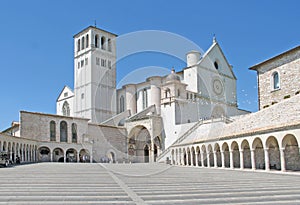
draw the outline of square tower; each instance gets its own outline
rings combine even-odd
[[[90,119],[94,123],[100,123],[112,117],[116,112],[116,39],[117,35],[90,25],[89,27],[74,35],[74,91],[75,95],[74,104],[74,117],[81,117]]]

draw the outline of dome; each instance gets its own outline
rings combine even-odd
[[[180,76],[176,74],[174,69],[172,69],[171,74],[169,74],[166,78],[166,82],[173,81],[180,81]]]

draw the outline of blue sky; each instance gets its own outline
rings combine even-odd
[[[299,10],[300,2],[296,0],[279,1],[275,0],[230,1],[174,1],[163,1],[155,0],[149,1],[133,0],[121,1],[111,1],[89,0],[85,1],[69,0],[35,0],[17,1],[12,0],[8,1],[1,1],[0,12],[0,27],[1,35],[0,40],[1,78],[0,83],[2,98],[0,102],[0,129],[7,128],[11,122],[19,120],[19,111],[24,110],[48,113],[55,113],[55,100],[65,84],[73,88],[73,35],[97,21],[97,26],[104,29],[120,35],[141,30],[159,30],[171,32],[182,36],[194,42],[204,50],[208,49],[212,42],[212,37],[215,33],[222,48],[238,79],[237,84],[238,102],[241,109],[256,111],[257,107],[256,73],[248,70],[249,67],[298,45],[300,36],[300,28],[299,24],[300,14]],[[118,82],[130,71],[147,66],[157,66],[167,68],[174,66],[177,71],[184,65],[181,61],[170,56],[147,53],[143,55],[135,55],[121,61],[117,66]]]

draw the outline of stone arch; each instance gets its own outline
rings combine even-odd
[[[282,141],[282,147],[284,150],[285,168],[288,170],[300,170],[300,161],[299,150],[299,146],[297,140],[295,136],[291,134],[286,134],[288,135],[285,135]]]
[[[230,158],[229,147],[227,143],[225,141],[222,146],[222,152],[224,152],[224,157],[223,161],[224,160],[223,162],[225,167],[228,168],[230,167]]]
[[[233,168],[240,168],[240,159],[239,146],[237,142],[235,141],[234,140],[231,144],[232,158]]]
[[[266,147],[268,151],[269,163],[269,168],[271,169],[275,169],[279,170],[281,169],[280,154],[279,145],[277,140],[274,136],[270,136],[266,141],[266,143],[265,147]]]
[[[214,158],[213,149],[211,144],[209,144],[207,149],[208,155],[208,163],[210,167],[213,167],[214,165]]]
[[[69,148],[66,152],[66,157],[65,155],[66,162],[77,162],[77,150],[73,148]]]
[[[54,149],[53,150],[53,157],[52,155],[53,162],[65,162],[66,160],[65,161],[64,150],[62,148],[58,147]]]
[[[191,152],[189,147],[187,147],[187,165],[189,165],[190,167],[191,163]]]
[[[223,108],[221,106],[217,105],[213,108],[211,116],[211,118],[220,118],[224,116],[225,116],[225,112]]]
[[[182,149],[183,155],[183,165],[186,166],[187,164],[187,156],[185,148]]]
[[[68,126],[66,121],[61,121],[60,124],[60,142],[67,142],[68,138]]]
[[[192,166],[196,166],[196,158],[195,149],[192,145],[191,152],[191,164]]]
[[[175,152],[173,148],[171,151],[171,164],[174,165],[175,163]]]
[[[106,155],[107,155],[108,158],[110,163],[116,163],[116,155],[115,151],[111,150],[109,150]]]
[[[86,163],[90,162],[90,152],[86,149],[81,149],[79,153],[79,158],[80,162]]]
[[[204,167],[205,165],[207,167],[208,166],[208,162],[206,149],[205,145],[202,145],[201,149],[202,153],[203,160],[202,158],[203,163],[202,163]]]
[[[147,128],[141,125],[135,126],[137,127],[132,128],[128,136],[129,136],[128,146],[129,148],[128,152],[129,154],[129,160],[133,162],[149,162],[150,157],[151,138],[150,133]]]
[[[249,142],[246,139],[242,141],[241,145],[241,149],[243,152],[243,162],[244,168],[252,168],[251,161],[251,154]]]
[[[50,152],[50,148],[45,146],[41,146],[43,147],[39,147],[38,152],[38,161],[41,162],[49,162],[51,161]]]
[[[252,149],[254,150],[254,154],[255,168],[258,169],[265,169],[265,162],[264,149],[263,144],[261,139],[257,137],[257,139],[256,137],[252,144]]]
[[[196,162],[196,166],[202,166],[201,160],[202,162],[201,157],[201,151],[199,146],[197,146],[196,149],[196,154],[198,157],[197,158],[198,160]]]
[[[218,158],[216,160],[217,164],[216,165],[217,167],[221,167],[222,165],[222,161],[220,147],[218,143],[215,143],[214,148],[214,150],[216,153],[215,157]]]

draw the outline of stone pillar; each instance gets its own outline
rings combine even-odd
[[[137,108],[136,95],[136,88],[134,84],[128,84],[124,86],[125,88],[125,103],[127,103],[123,106],[125,106],[125,111],[128,110],[130,110],[130,114],[133,115],[137,112]],[[118,100],[119,102],[119,99]]]
[[[77,151],[77,163],[81,162],[80,161],[79,151]]]
[[[285,172],[286,170],[285,155],[285,148],[281,148],[280,151],[280,155],[281,167],[281,171]]]
[[[199,166],[198,162],[199,158],[198,160],[198,154],[196,150],[195,155],[196,160],[195,158],[196,163],[195,166]]]
[[[234,167],[234,162],[233,155],[233,151],[231,150],[229,151],[230,157],[230,168],[233,169]]]
[[[270,170],[269,153],[268,150],[270,149],[266,148],[264,149],[265,157],[265,170],[268,171]]]
[[[240,150],[240,169],[244,169],[244,154],[243,150]]]
[[[224,151],[221,151],[221,158],[222,164],[222,168],[225,168],[225,155]]]
[[[64,161],[65,164],[66,162],[66,152],[67,151],[63,150],[63,153],[64,157],[63,155]]]
[[[256,164],[255,159],[255,149],[251,149],[251,158],[252,170],[255,170],[256,169],[256,165],[255,162]]]
[[[10,151],[10,160],[13,161],[13,158],[12,157],[13,153],[14,152]]]
[[[202,152],[200,152],[201,158],[201,166],[204,167],[204,153]]]
[[[193,161],[194,163],[194,157],[192,149],[190,152],[191,165],[189,166],[194,166]]]
[[[184,151],[182,149],[181,156],[181,165],[184,166]]]
[[[210,159],[209,155],[211,154],[207,153],[207,167],[211,168],[210,167]]]
[[[53,150],[50,150],[50,162],[53,162]]]
[[[93,161],[93,153],[91,149],[90,154],[90,163],[94,162]]]
[[[217,168],[218,167],[217,164],[217,153],[218,152],[214,151],[214,167]]]

